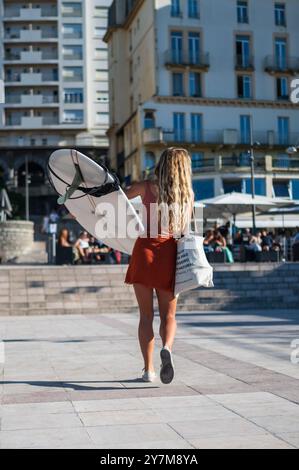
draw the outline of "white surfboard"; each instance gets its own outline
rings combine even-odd
[[[136,240],[144,231],[141,219],[121,188],[117,178],[104,167],[78,151],[70,149],[62,149],[54,152],[49,158],[48,167],[49,179],[54,188],[60,196],[58,200],[58,204],[64,204],[86,231],[108,246],[124,253],[131,254]]]

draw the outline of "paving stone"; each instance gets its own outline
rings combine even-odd
[[[227,439],[227,437],[221,437],[205,439],[206,438],[198,439],[190,439],[189,441],[191,445],[197,449],[293,449],[294,447],[280,439],[269,434],[260,434],[256,436],[252,435],[248,436],[234,436],[234,439]]]
[[[166,424],[136,424],[132,425],[126,425],[125,427],[121,425],[102,426],[92,427],[86,427],[87,431],[92,440],[97,446],[110,447],[113,445],[119,445],[116,443],[121,442],[124,447],[128,444],[135,445],[143,444],[147,442],[153,442],[178,440],[178,434]]]
[[[2,449],[14,449],[47,448],[51,449],[66,448],[89,448],[93,447],[93,444],[86,429],[82,427],[72,428],[62,427],[50,429],[46,428],[9,431],[0,431],[0,440]]]

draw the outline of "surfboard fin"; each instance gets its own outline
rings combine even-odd
[[[71,196],[77,191],[81,184],[84,180],[82,174],[78,165],[75,165],[76,170],[74,178],[71,184],[67,189],[65,194],[59,197],[57,201],[59,205],[64,205]]]

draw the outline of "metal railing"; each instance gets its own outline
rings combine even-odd
[[[272,162],[272,167],[276,169],[293,170],[299,171],[299,158],[295,158],[287,156],[283,156],[281,157],[273,157]]]
[[[193,53],[190,51],[187,52],[178,50],[169,50],[165,52],[164,61],[167,66],[186,66],[202,68],[205,69],[210,67],[210,62],[209,53]]]
[[[33,53],[31,54],[42,52],[41,60],[58,60],[58,54],[53,53],[49,53],[41,51],[34,51],[36,50],[31,51],[27,50],[29,51],[21,51],[27,53]],[[22,54],[21,52],[17,53],[6,53],[4,57],[4,60],[7,61],[18,61],[22,60]]]
[[[237,54],[235,57],[235,68],[238,70],[254,70],[254,57],[253,55]]]
[[[245,134],[236,129],[207,130],[203,129],[183,129],[185,128],[171,129],[154,127],[152,128],[143,129],[143,140],[145,144],[150,144],[162,142],[169,143],[202,144],[239,145],[250,147],[250,135]],[[274,131],[268,130],[270,131],[255,131],[253,134],[254,142],[258,142],[264,147],[275,147],[273,146],[286,147],[299,143],[299,133],[291,133],[288,135],[281,135]]]
[[[265,59],[264,67],[267,72],[286,72],[299,73],[299,57],[287,57],[267,56]]]

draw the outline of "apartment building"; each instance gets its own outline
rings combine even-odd
[[[195,195],[198,200],[233,191],[251,192],[249,148],[252,142],[256,143],[255,156],[256,194],[299,200],[299,153],[290,154],[286,151],[289,146],[299,145],[299,106],[290,102],[290,88],[292,79],[299,75],[299,1],[249,0],[114,0],[109,11],[109,26],[104,39],[108,44],[109,56],[110,106],[110,124],[109,133],[111,158],[128,183],[141,178],[153,168],[165,146],[184,146],[192,156]]]
[[[25,156],[28,160],[31,179],[31,212],[39,213],[49,210],[49,201],[56,200],[46,182],[45,173],[48,156],[55,149],[62,147],[70,147],[79,149],[98,159],[106,159],[108,144],[106,133],[109,125],[108,78],[107,45],[102,41],[107,28],[108,7],[112,4],[110,0],[25,0],[0,0],[0,78],[4,79],[5,97],[4,103],[0,105],[0,171],[18,191],[23,192]]]

